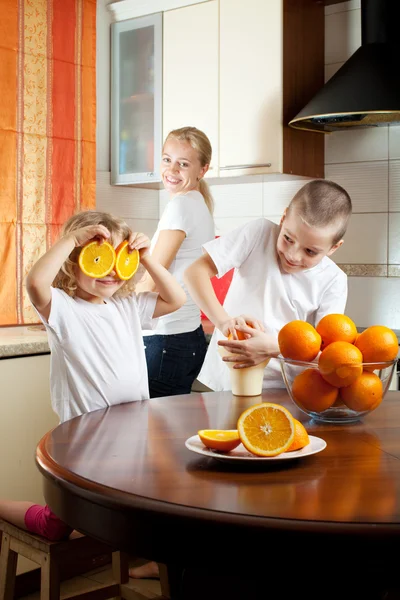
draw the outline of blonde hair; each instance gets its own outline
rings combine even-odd
[[[66,235],[83,227],[94,225],[102,225],[106,227],[110,233],[110,238],[107,240],[113,245],[122,238],[122,241],[130,238],[131,230],[123,220],[108,213],[88,210],[80,212],[74,215],[67,220],[64,225],[61,232],[61,237]],[[78,262],[81,246],[73,250],[60,269],[53,282],[53,287],[61,289],[71,297],[75,297],[77,288],[77,284],[76,271],[79,267]],[[134,277],[126,281],[117,291],[113,296],[126,297],[132,294],[135,289],[135,284],[144,272],[144,268],[140,266]]]
[[[210,164],[212,156],[212,149],[210,141],[204,132],[194,127],[188,126],[173,130],[168,134],[164,142],[172,138],[181,141],[187,141],[193,149],[197,151],[199,160],[202,167]],[[199,191],[203,196],[206,204],[211,214],[213,214],[214,206],[214,201],[207,182],[202,178],[199,182]]]
[[[338,222],[338,230],[333,239],[333,245],[339,242],[343,237],[346,231],[349,220],[352,213],[352,204],[351,199],[346,190],[336,183],[329,180],[320,179],[316,179],[303,186],[295,195],[289,205],[287,212],[288,214],[294,207],[300,216],[307,225],[314,227],[324,227]]]

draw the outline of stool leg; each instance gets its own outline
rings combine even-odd
[[[10,549],[10,536],[3,532],[0,559],[0,600],[13,600],[14,597],[14,593],[16,574],[18,554]]]
[[[41,583],[40,600],[60,600],[60,579],[58,566],[54,560],[51,560],[50,555],[45,555],[41,563]]]

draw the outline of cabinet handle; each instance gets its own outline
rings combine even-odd
[[[254,168],[271,167],[271,163],[266,163],[262,164],[256,164],[238,165],[234,165],[222,167],[220,167],[220,171],[226,170],[245,169]]]

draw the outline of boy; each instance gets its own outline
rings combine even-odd
[[[209,345],[203,366],[197,379],[214,391],[231,390],[229,370],[223,361],[235,362],[234,368],[244,368],[258,364],[267,358],[279,356],[278,333],[287,322],[298,319],[306,321],[315,326],[325,314],[344,312],[347,298],[347,276],[329,257],[341,246],[352,210],[351,198],[342,187],[328,180],[314,180],[302,186],[285,210],[279,226],[264,218],[251,221],[203,246],[204,254],[185,271],[184,281],[191,296],[216,327]],[[210,280],[214,275],[221,277],[232,268],[236,269],[223,306],[219,302],[213,290]],[[272,359],[264,370],[263,387],[284,387],[278,360]],[[217,351],[217,343],[234,353],[222,360]],[[247,339],[239,341],[234,329],[244,332]],[[232,341],[225,338],[230,332],[233,337]]]

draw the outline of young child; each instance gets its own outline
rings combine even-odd
[[[191,263],[202,255],[202,245],[215,238],[213,215],[213,199],[204,177],[209,167],[212,151],[209,139],[203,132],[193,127],[183,127],[172,131],[167,135],[163,148],[161,164],[161,174],[164,187],[171,195],[163,213],[152,241],[150,250],[153,258],[160,262],[183,285],[183,272]],[[156,327],[151,331],[144,331],[149,383],[150,398],[180,394],[189,394],[202,365],[207,348],[207,344],[201,322],[200,310],[189,294],[185,305],[178,310],[159,319]],[[153,290],[154,284],[149,277],[141,283],[139,289]]]
[[[95,211],[85,211],[73,216],[66,222],[60,239],[35,264],[28,275],[26,284],[30,299],[47,330],[50,349],[50,386],[52,406],[62,422],[82,414],[116,404],[149,398],[147,371],[142,334],[142,328],[153,328],[157,318],[181,308],[187,296],[172,275],[148,254],[150,242],[146,235],[132,232],[125,222],[109,214]],[[153,278],[157,292],[135,293],[135,281],[141,274],[128,281],[118,279],[115,271],[100,279],[95,279],[83,274],[78,265],[78,259],[82,246],[94,239],[107,241],[116,247],[124,240],[128,240],[130,249],[139,251],[141,264]],[[32,532],[54,540],[68,536],[73,531],[45,507],[28,502],[0,501],[0,517]]]
[[[214,391],[231,390],[229,370],[223,361],[235,362],[234,368],[244,368],[258,364],[269,357],[275,357],[279,355],[278,332],[288,321],[299,319],[315,325],[327,313],[344,313],[347,297],[347,275],[329,258],[343,243],[343,239],[352,210],[351,198],[342,187],[328,180],[314,180],[304,185],[294,197],[285,211],[279,226],[264,218],[251,221],[203,246],[204,254],[185,271],[184,280],[191,296],[216,327],[201,371],[197,379]],[[232,268],[236,269],[223,306],[218,302],[209,279],[215,275],[221,277]],[[263,388],[284,387],[279,362],[272,358],[264,371]],[[217,351],[217,343],[233,354],[222,360]],[[244,332],[247,339],[239,341],[234,329]],[[234,340],[225,339],[231,332]]]

